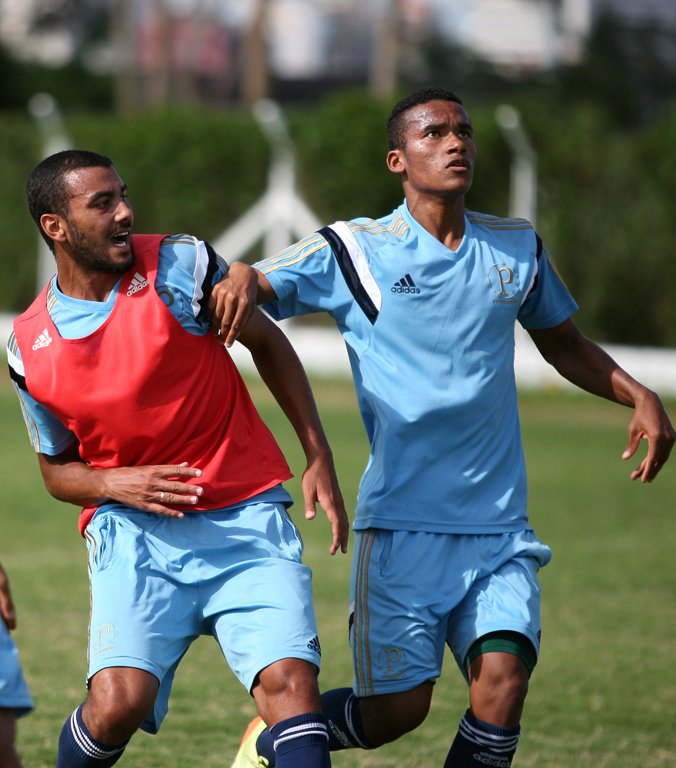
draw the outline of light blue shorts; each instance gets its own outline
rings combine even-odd
[[[532,531],[486,535],[457,535],[370,529],[356,532],[356,553],[353,559],[350,610],[350,636],[355,676],[352,686],[359,697],[406,691],[440,677],[445,645],[450,647],[465,677],[464,659],[475,640],[489,632],[514,631],[526,636],[538,653],[540,638],[540,590],[536,572],[551,560],[551,550],[537,539]]]
[[[24,678],[17,649],[2,619],[0,619],[0,708],[14,710],[17,718],[27,714],[34,708],[34,706],[29,690]]]
[[[242,684],[250,690],[259,671],[284,657],[301,658],[319,667],[320,652],[312,601],[311,572],[301,561],[303,547],[300,535],[282,503],[258,502],[217,511],[189,513],[182,519],[172,519],[112,504],[96,514],[85,532],[88,547],[92,606],[90,627],[88,680],[103,668],[125,666],[146,670],[161,682],[153,712],[141,727],[151,733],[157,732],[168,710],[168,701],[175,670],[191,643],[200,635],[214,635],[227,661]]]

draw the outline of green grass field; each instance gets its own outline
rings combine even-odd
[[[578,394],[522,393],[522,419],[530,477],[530,515],[537,532],[554,549],[554,561],[540,573],[543,587],[543,652],[533,680],[523,720],[523,735],[514,766],[546,768],[670,768],[676,765],[676,663],[676,568],[674,556],[676,456],[655,483],[646,487],[629,481],[630,464],[621,461],[629,410]],[[55,747],[62,723],[84,696],[86,637],[89,604],[84,543],[76,529],[77,510],[47,496],[9,384],[0,385],[2,493],[0,532],[0,558],[9,572],[20,622],[15,637],[37,706],[36,712],[19,723],[19,745],[26,768],[44,768],[55,765]],[[254,714],[253,703],[228,669],[214,641],[203,637],[190,649],[177,674],[169,714],[159,735],[137,734],[120,764],[138,768],[229,767],[245,724]],[[351,677],[347,638],[348,556],[328,557],[329,528],[322,518],[308,524],[299,516],[308,562],[314,569],[315,599],[323,649],[322,689],[349,684]],[[450,657],[436,689],[433,709],[423,726],[399,742],[369,753],[353,751],[334,755],[333,766],[441,766],[467,700],[464,684]],[[350,383],[317,381],[314,388],[333,447],[348,509],[353,508],[359,476],[366,457],[366,446]],[[251,384],[256,400],[299,475],[304,465],[289,428],[258,384]],[[298,483],[289,484],[298,499]],[[676,403],[667,404],[674,419]]]

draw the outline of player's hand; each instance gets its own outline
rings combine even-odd
[[[16,614],[10,590],[8,577],[0,564],[0,616],[9,631],[16,629]]]
[[[161,515],[176,518],[183,518],[184,512],[173,508],[174,506],[195,505],[203,493],[203,487],[186,481],[202,476],[201,470],[190,466],[185,462],[178,465],[154,465],[97,470],[105,474],[105,484],[106,496],[128,506]]]
[[[257,287],[257,277],[254,269],[248,265],[235,261],[229,268],[228,273],[212,287],[209,302],[209,309],[212,319],[212,327],[219,335],[226,347],[231,347],[250,318],[256,305]]]
[[[632,480],[640,479],[644,483],[652,482],[669,457],[676,438],[676,433],[658,397],[651,391],[635,405],[634,413],[628,428],[629,435],[627,445],[622,455],[623,460],[631,458],[638,450],[641,440],[646,440],[648,444],[647,454],[630,476]]]
[[[316,517],[316,503],[320,504],[326,515],[332,529],[332,542],[328,552],[333,556],[339,549],[343,553],[347,552],[349,533],[349,522],[341,492],[338,483],[331,455],[327,457],[318,457],[309,461],[302,479],[302,487],[304,499],[305,518],[310,521]]]

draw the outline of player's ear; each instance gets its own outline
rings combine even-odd
[[[405,172],[405,163],[403,153],[400,149],[393,149],[388,152],[386,158],[386,163],[389,170],[393,173],[400,175]]]
[[[40,225],[47,236],[53,241],[60,242],[65,239],[65,223],[63,218],[57,214],[51,213],[44,213],[40,218]]]

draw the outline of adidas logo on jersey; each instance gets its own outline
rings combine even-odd
[[[131,281],[130,286],[127,292],[127,296],[131,296],[142,290],[149,285],[147,278],[137,272],[132,278]]]
[[[420,294],[420,289],[415,284],[410,274],[407,274],[394,284],[391,289],[392,293]]]
[[[53,340],[48,331],[46,327],[35,340],[33,346],[32,344],[32,349],[35,350],[47,347]]]

